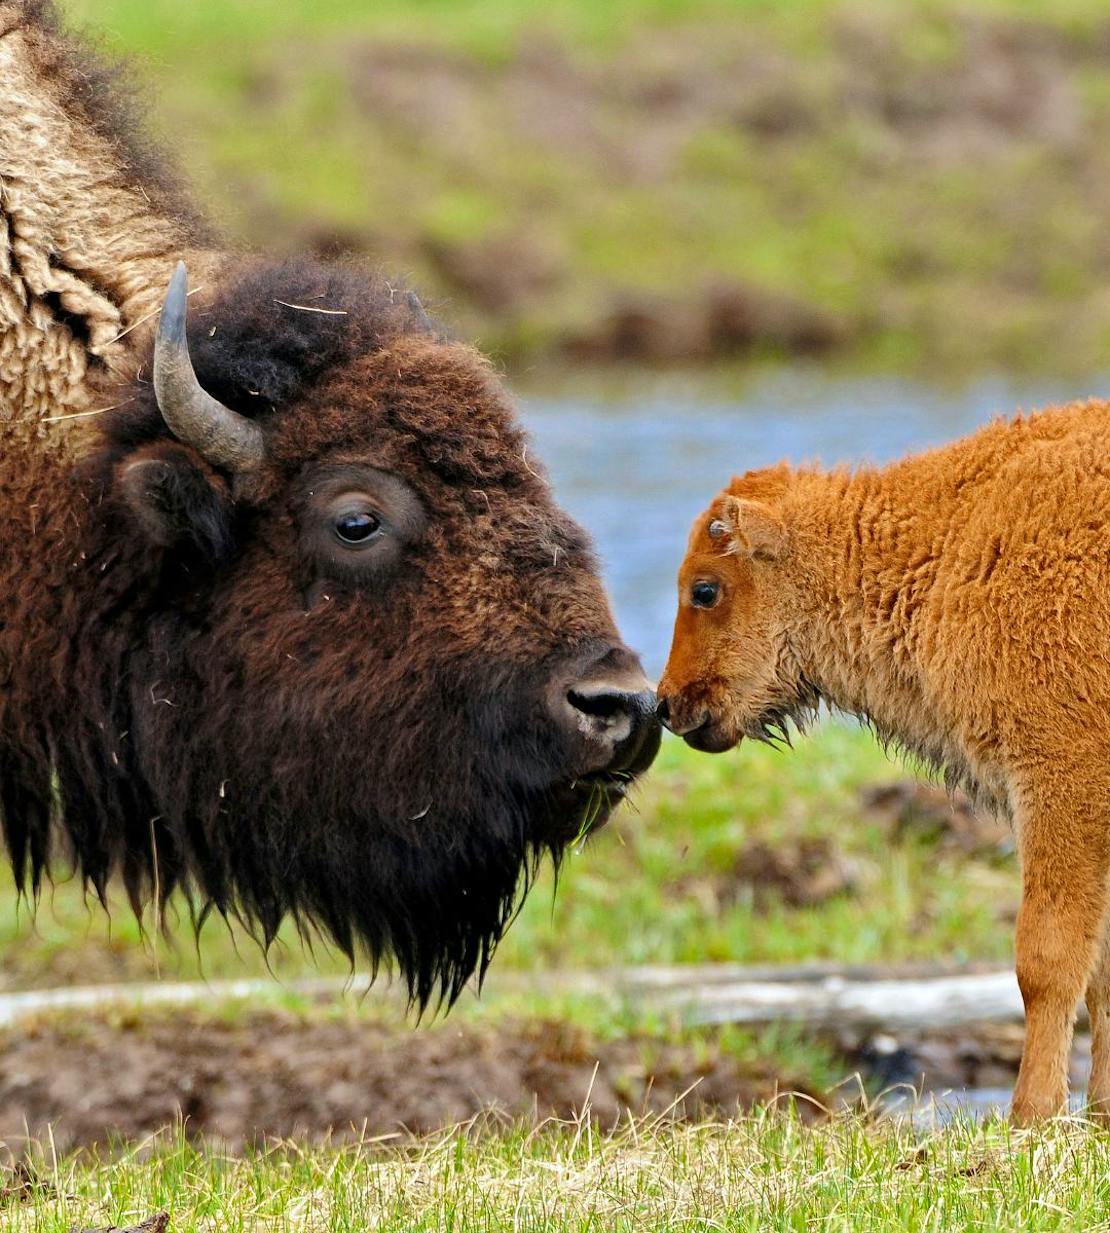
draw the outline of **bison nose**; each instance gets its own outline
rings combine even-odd
[[[656,714],[659,721],[664,727],[670,728],[670,708],[669,701],[665,696],[658,699],[656,710]]]
[[[623,667],[591,672],[570,684],[564,695],[564,715],[598,753],[596,770],[642,770],[651,760],[659,743],[659,727],[655,715],[655,694],[639,666],[633,663]]]

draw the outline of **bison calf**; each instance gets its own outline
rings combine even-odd
[[[879,733],[944,771],[981,803],[1013,821],[1024,869],[1016,939],[1017,976],[1026,1007],[1027,1038],[1012,1110],[1020,1123],[1064,1108],[1068,1051],[1077,1001],[1085,991],[1093,1032],[1092,1107],[1110,1117],[1110,945],[1106,925],[1110,837],[1110,404],[1090,401],[993,424],[962,441],[880,468],[827,471],[781,466],[737,477],[695,523],[681,568],[674,642],[659,690],[661,718],[696,749],[715,753],[810,717],[819,702],[867,719]]]

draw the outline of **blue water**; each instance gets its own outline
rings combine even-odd
[[[601,554],[619,622],[627,642],[641,652],[649,675],[661,672],[675,615],[674,580],[691,521],[734,473],[782,460],[823,462],[882,461],[957,437],[996,415],[1081,397],[1110,394],[1110,375],[1087,381],[980,379],[950,390],[904,379],[833,377],[812,369],[786,369],[755,378],[733,397],[707,396],[673,378],[622,396],[529,397],[522,401],[523,416],[562,502],[591,532]]]

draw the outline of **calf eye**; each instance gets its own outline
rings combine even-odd
[[[707,581],[700,581],[693,584],[691,591],[691,599],[693,606],[700,608],[710,608],[715,605],[719,597],[719,583]]]
[[[336,538],[345,545],[360,546],[373,537],[381,529],[381,520],[377,515],[364,511],[354,511],[341,515],[336,521],[334,527]]]

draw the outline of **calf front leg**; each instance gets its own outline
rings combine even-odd
[[[1108,858],[1105,824],[1110,811],[1106,799],[1092,800],[1090,790],[1082,791],[1084,772],[1078,772],[1068,783],[1069,791],[1050,801],[1036,792],[1019,812],[1018,823],[1022,868],[1022,901],[1016,929],[1016,972],[1026,1011],[1026,1038],[1013,1100],[1012,1119],[1022,1125],[1066,1110],[1068,1061],[1076,1009],[1100,954],[1106,905]],[[1105,1035],[1099,1036],[1105,1051]]]

